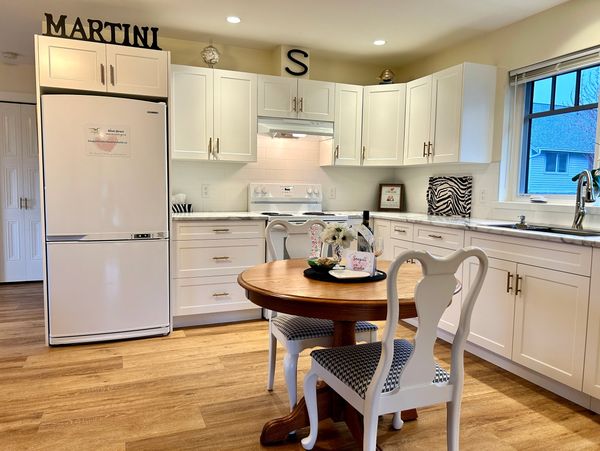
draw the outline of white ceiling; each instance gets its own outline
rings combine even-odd
[[[159,44],[161,36],[228,44],[257,48],[273,47],[280,44],[304,46],[320,54],[384,64],[400,65],[465,40],[523,19],[568,0],[266,0],[2,0],[0,11],[0,52],[10,51],[20,53],[19,61],[33,61],[33,34],[40,32],[44,12],[52,13],[56,18],[62,14],[68,14],[71,24],[75,16],[117,22],[160,27]],[[238,15],[243,21],[234,26],[224,21],[227,15]],[[387,45],[378,48],[371,43],[376,39],[387,39]]]

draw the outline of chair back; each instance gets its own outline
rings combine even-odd
[[[419,260],[423,271],[423,277],[416,286],[414,297],[419,320],[419,324],[414,340],[414,349],[402,371],[396,391],[417,387],[421,389],[432,385],[435,374],[434,346],[437,334],[437,326],[444,311],[448,306],[456,289],[457,281],[454,275],[461,263],[468,258],[473,257],[479,259],[479,268],[475,279],[463,301],[459,325],[452,347],[452,359],[449,385],[458,381],[462,392],[464,346],[470,329],[470,320],[475,301],[481,289],[488,266],[487,256],[481,249],[471,247],[458,250],[446,257],[439,258],[422,251],[407,251],[398,256],[389,267],[387,282],[387,315],[380,360],[376,371],[367,392],[367,398],[372,398],[380,395],[386,378],[390,370],[394,353],[394,341],[399,315],[399,306],[397,290],[397,274],[402,264],[411,259]]]
[[[324,221],[317,219],[312,219],[300,224],[294,224],[284,220],[276,220],[269,222],[265,230],[268,254],[266,259],[269,261],[285,259],[285,255],[278,255],[274,244],[273,233],[273,229],[284,229],[286,233],[284,241],[284,248],[290,258],[309,258],[313,244],[311,238],[311,229],[315,226],[320,226],[323,230],[327,225]],[[318,245],[319,252],[322,247]]]

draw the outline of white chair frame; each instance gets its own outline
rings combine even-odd
[[[318,416],[316,400],[316,387],[317,379],[323,380],[364,416],[364,429],[363,450],[371,451],[376,449],[378,415],[445,402],[447,406],[447,448],[451,451],[457,451],[459,446],[460,407],[464,381],[464,348],[469,332],[472,311],[487,272],[488,260],[484,252],[477,248],[459,249],[445,258],[436,258],[423,251],[407,251],[398,256],[390,266],[387,279],[388,307],[381,354],[377,368],[368,387],[364,398],[313,359],[311,368],[304,380],[304,393],[309,415],[310,435],[302,440],[302,446],[309,450],[313,448],[318,435]],[[411,258],[421,262],[424,276],[415,288],[415,301],[419,317],[419,326],[414,339],[414,348],[401,373],[397,387],[389,393],[381,393],[390,370],[394,353],[394,343],[399,313],[397,289],[397,274],[401,265]],[[462,306],[459,326],[452,345],[450,380],[442,383],[433,383],[435,368],[434,347],[438,322],[454,292],[456,285],[455,273],[460,264],[470,256],[479,260],[479,269]],[[395,414],[393,424],[395,429],[402,428],[402,420]]]
[[[283,363],[284,371],[284,377],[287,387],[290,410],[294,408],[297,402],[297,365],[300,352],[306,349],[317,347],[331,347],[333,343],[333,335],[295,340],[288,340],[284,334],[273,324],[273,312],[269,311],[268,317],[269,321],[269,363],[267,389],[272,392],[274,381],[277,344],[278,340],[286,350]],[[269,222],[265,230],[268,255],[267,261],[283,260],[285,255],[277,255],[270,232],[275,228],[283,228],[287,233],[285,248],[291,258],[299,258],[308,257],[307,250],[310,243],[310,230],[315,224],[324,228],[328,225],[323,220],[313,219],[300,224],[294,224],[284,220],[276,220]],[[377,330],[367,332],[356,332],[356,341],[377,342]]]

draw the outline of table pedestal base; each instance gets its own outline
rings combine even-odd
[[[317,385],[317,402],[319,417],[319,421],[329,418],[332,418],[334,422],[344,421],[347,425],[351,433],[362,450],[363,434],[363,422],[362,415],[358,412],[349,404],[345,402],[328,386],[322,382]],[[284,441],[290,433],[299,429],[309,426],[309,416],[304,398],[302,398],[293,410],[286,416],[269,421],[264,425],[260,439],[261,445],[268,445]],[[418,417],[416,409],[411,409],[402,412],[401,416],[403,421],[409,421],[414,420]]]

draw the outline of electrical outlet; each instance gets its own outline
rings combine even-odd
[[[336,189],[335,187],[331,187],[329,188],[328,197],[330,199],[335,199],[336,197]]]
[[[201,187],[202,193],[202,197],[205,198],[209,198],[210,196],[210,185],[208,184],[202,184]]]

